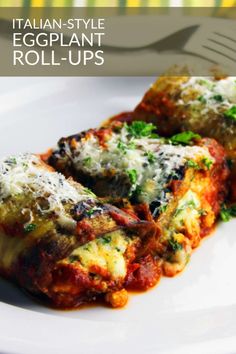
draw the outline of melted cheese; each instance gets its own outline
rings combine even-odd
[[[141,191],[137,197],[140,202],[145,202],[150,203],[155,200],[158,200],[160,205],[166,203],[167,195],[163,193],[164,188],[173,175],[173,173],[183,167],[189,159],[196,160],[206,157],[214,161],[207,148],[196,146],[184,146],[168,144],[164,143],[162,139],[152,138],[147,137],[137,138],[130,135],[126,126],[124,125],[119,132],[113,132],[106,138],[106,147],[100,145],[98,137],[92,134],[89,134],[78,142],[75,151],[73,148],[73,155],[70,156],[76,169],[94,177],[98,175],[105,175],[108,173],[114,174],[118,177],[123,175],[127,175],[127,180],[129,180],[129,172],[135,171],[135,181],[132,181],[129,194],[130,196],[139,186]],[[150,163],[150,153],[152,158]]]
[[[183,226],[182,221],[183,223],[183,219],[188,225],[199,223],[198,222],[200,215],[198,211],[201,207],[201,203],[199,198],[197,194],[189,190],[183,197],[179,202],[175,212],[175,215],[173,219],[172,226],[175,230],[180,230]]]
[[[44,213],[53,212],[60,215],[64,210],[65,203],[77,203],[84,200],[95,198],[86,189],[70,180],[67,180],[62,174],[48,170],[37,156],[29,154],[20,154],[6,158],[0,160],[0,203],[3,203],[5,199],[9,197],[13,199],[19,195],[30,194],[35,200],[40,197],[45,197],[48,201],[49,206],[48,209],[41,210]],[[40,205],[37,207],[40,209]]]
[[[124,254],[131,240],[127,239],[123,231],[117,231],[107,235],[103,237],[90,242],[74,250],[71,256],[79,257],[78,258],[81,264],[84,267],[89,271],[94,271],[95,267],[97,266],[109,272],[113,279],[122,278],[126,276],[127,269],[126,268],[126,260],[125,262]]]
[[[207,113],[209,111],[213,111],[216,113],[227,110],[234,106],[236,102],[236,77],[228,77],[220,80],[216,80],[212,77],[191,77],[188,81],[181,85],[181,98],[177,103],[181,105],[186,103],[200,109],[203,114]],[[220,99],[215,99],[220,96]]]

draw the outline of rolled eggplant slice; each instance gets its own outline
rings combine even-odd
[[[204,136],[214,138],[220,142],[228,151],[236,150],[236,77],[185,77],[163,76],[158,79],[145,94],[141,102],[136,108],[134,112],[134,116],[146,121],[150,121],[156,125],[161,134],[170,135],[184,131],[190,130],[198,133]]]
[[[121,206],[134,212],[140,217],[149,221],[154,220],[159,231],[155,237],[148,239],[146,243],[142,245],[141,253],[143,256],[151,254],[162,263],[163,272],[167,275],[173,275],[183,269],[189,258],[192,249],[198,245],[201,238],[210,232],[217,218],[221,204],[224,200],[227,190],[228,167],[226,163],[224,149],[213,139],[202,139],[195,134],[189,144],[184,146],[178,143],[178,136],[171,140],[160,137],[154,132],[155,126],[139,121],[135,121],[128,125],[119,121],[114,121],[109,128],[93,129],[68,138],[62,138],[48,160],[50,164],[63,173],[69,175],[82,182],[100,196],[108,198],[116,204],[117,197]]]
[[[75,307],[98,298],[106,299],[114,306],[121,306],[125,304],[127,296],[124,286],[126,279],[132,271],[133,263],[143,238],[151,236],[155,229],[151,223],[139,221],[138,217],[133,217],[110,205],[101,203],[93,193],[71,179],[67,179],[42,162],[39,157],[29,154],[21,154],[0,160],[0,271],[3,276],[14,281],[30,293],[47,298],[53,305],[64,308]]]
[[[232,179],[233,185],[233,195],[236,200],[236,77],[221,77],[217,76],[213,77],[169,76],[162,76],[157,80],[145,94],[143,98],[134,111],[128,115],[122,115],[117,119],[134,119],[138,119],[155,124],[159,133],[168,136],[184,131],[190,130],[203,136],[215,139],[226,148],[227,157],[231,162],[233,173]]]

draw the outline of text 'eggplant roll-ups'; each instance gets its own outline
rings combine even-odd
[[[141,218],[155,221],[158,229],[156,237],[148,240],[142,249],[143,254],[152,254],[160,261],[164,274],[171,276],[182,270],[188,261],[192,249],[197,246],[201,238],[210,232],[215,222],[226,193],[226,183],[228,172],[224,150],[214,139],[201,139],[198,135],[188,132],[174,136],[168,140],[160,137],[154,133],[155,126],[139,121],[135,121],[129,125],[119,122],[115,122],[108,128],[92,129],[77,135],[61,139],[49,158],[49,163],[66,175],[70,175],[85,184],[101,197],[108,197],[115,203],[117,198],[127,198],[129,203],[123,201],[123,207],[132,209]]]
[[[162,76],[156,81],[146,93],[141,101],[132,114],[134,119],[138,119],[150,122],[156,125],[159,133],[168,136],[184,131],[189,130],[207,137],[213,138],[223,145],[225,149],[233,171],[232,177],[233,187],[233,196],[236,200],[236,77],[222,77],[217,76],[213,77]]]
[[[123,306],[128,298],[124,286],[134,269],[142,271],[146,268],[150,269],[151,258],[142,258],[139,263],[134,263],[142,238],[148,238],[155,230],[155,224],[148,222],[141,222],[137,217],[129,215],[110,205],[101,203],[92,192],[70,179],[66,179],[62,174],[55,172],[35,155],[27,154],[21,154],[0,160],[0,271],[2,275],[14,281],[31,293],[37,295],[42,295],[57,307],[75,307],[98,298],[104,299],[115,307]],[[158,278],[159,271],[154,264],[146,282],[146,287],[154,285]]]

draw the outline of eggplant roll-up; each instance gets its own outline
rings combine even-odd
[[[154,125],[140,121],[135,121],[130,125],[120,122],[115,122],[108,128],[92,129],[67,138],[62,138],[48,159],[49,164],[67,176],[72,176],[90,188],[99,196],[109,198],[114,204],[118,200],[126,209],[130,209],[143,219],[155,221],[158,231],[155,237],[149,239],[142,247],[143,254],[151,254],[160,261],[164,274],[171,276],[182,270],[187,262],[193,248],[197,246],[201,238],[210,232],[218,216],[221,204],[224,200],[227,189],[228,168],[223,147],[214,140],[210,139],[201,139],[199,135],[189,132],[182,134],[176,135],[169,139],[163,138],[156,134]]]
[[[134,269],[140,268],[144,273],[147,268],[145,281],[146,287],[154,285],[158,278],[159,270],[153,265],[150,257],[140,259],[140,264],[134,262],[142,240],[151,236],[155,231],[155,225],[149,222],[141,221],[136,217],[125,213],[110,205],[101,203],[91,191],[70,179],[66,179],[62,174],[58,173],[41,161],[38,156],[29,154],[14,155],[0,160],[0,271],[3,276],[14,281],[24,289],[33,294],[49,300],[51,304],[57,307],[76,307],[82,304],[99,299],[104,299],[114,307],[123,306],[128,298],[124,286]]]
[[[190,130],[203,136],[213,138],[222,144],[226,150],[229,161],[232,168],[233,196],[236,200],[236,77],[187,77],[163,76],[158,79],[145,94],[142,100],[132,114],[133,119],[138,119],[150,122],[156,125],[159,133],[168,136],[184,131]]]

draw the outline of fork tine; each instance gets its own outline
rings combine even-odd
[[[236,40],[235,35],[234,33],[234,38],[230,37],[228,36],[230,35],[226,35],[222,33],[216,32],[214,32],[214,34],[223,38],[231,41],[235,43],[236,43]]]
[[[217,61],[219,61],[219,63],[222,62],[223,57],[224,58],[226,58],[232,61],[233,62],[235,62],[236,58],[233,58],[233,57],[226,54],[227,53],[221,53],[223,52],[216,49],[217,48],[213,48],[207,45],[202,45],[202,47],[212,52],[221,56],[221,59]],[[215,59],[217,60],[216,56]]]
[[[236,34],[233,33],[233,34],[228,31],[223,31],[219,36],[219,32],[212,32],[207,36],[210,41],[215,42],[215,43],[235,52],[236,50]],[[234,38],[233,36],[234,34]]]
[[[213,26],[204,25],[198,29],[183,49],[187,51],[202,57],[209,61],[214,62],[220,66],[223,70],[226,70],[226,72],[232,74],[236,72],[236,33],[228,28],[217,28]]]
[[[208,38],[202,41],[202,46],[207,48],[231,60],[236,61],[236,45],[233,45],[229,46],[228,43],[215,39],[213,34],[209,34]]]
[[[233,52],[236,53],[236,46],[235,44],[235,48],[233,48],[224,43],[222,43],[214,39],[210,38],[208,40],[213,43],[217,44],[217,46],[220,46]]]

